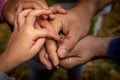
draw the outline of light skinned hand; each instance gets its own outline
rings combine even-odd
[[[41,48],[42,47],[44,43],[43,38],[48,38],[46,37],[52,38],[56,40],[58,39],[58,36],[52,32],[51,32],[46,29],[41,28],[37,29],[36,25],[35,27],[36,17],[39,17],[44,14],[45,15],[49,14],[50,13],[49,11],[40,9],[41,10],[35,10],[29,9],[21,11],[22,9],[21,5],[18,9],[17,13],[15,17],[14,26],[14,30],[8,43],[7,47],[2,55],[0,55],[0,62],[1,66],[0,67],[0,71],[5,72],[3,73],[7,73],[9,72],[14,68],[19,65],[34,57]]]

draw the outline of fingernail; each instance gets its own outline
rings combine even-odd
[[[46,59],[49,59],[47,52],[45,55]]]
[[[59,57],[63,58],[66,54],[68,52],[63,48],[59,50]]]

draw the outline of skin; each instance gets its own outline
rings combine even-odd
[[[80,20],[77,18],[79,16],[73,16],[77,14],[75,13],[71,10],[65,15],[59,15],[61,14],[56,15],[56,18],[52,21],[51,22],[51,23],[55,29],[59,34],[60,30],[62,30],[65,35],[66,36],[70,38],[63,41],[65,42],[62,44],[66,45],[64,44],[69,45],[74,45],[77,41],[74,40],[78,40],[79,37],[74,36],[77,34],[80,34],[79,32],[81,31],[81,35],[83,33],[84,35],[83,31],[84,33],[86,29],[82,28],[84,29],[80,29],[82,30],[79,29],[83,27],[81,25],[89,26],[90,24],[90,23],[85,17],[83,21],[86,22],[88,22],[88,24],[81,22],[81,24],[80,26],[80,21],[78,25],[76,22]],[[48,53],[49,59],[53,62],[54,66],[56,66],[60,63],[56,61],[60,60],[59,59],[56,50],[57,52],[56,42],[52,40],[51,41],[50,39],[46,41],[46,45],[47,51],[43,51],[39,53],[41,54],[39,54],[41,62],[43,62],[49,69],[52,68],[52,64],[50,64],[50,62],[47,64],[48,60],[47,58],[47,62],[42,58],[46,58],[44,57],[45,53]],[[75,33],[72,34],[71,32],[70,34],[71,30]],[[65,49],[69,50],[70,46]],[[72,23],[76,23],[77,24],[70,24]],[[74,42],[72,43],[67,43],[69,42]],[[84,14],[84,12],[80,13],[83,14]],[[84,17],[82,14],[81,17]],[[49,68],[47,65],[50,65]],[[76,28],[74,27],[75,25],[76,27]],[[84,36],[80,35],[81,36],[83,37]],[[77,27],[77,31],[76,29]],[[61,56],[60,58],[62,58]]]
[[[46,10],[50,9],[48,10],[52,12],[48,15],[42,15],[42,18],[37,18],[36,27],[38,29],[40,29],[39,25],[40,26],[43,28],[45,28],[50,31],[57,35],[56,31],[54,29],[50,23],[45,19],[49,19],[48,18],[51,20],[55,18],[56,17],[52,14],[60,13],[61,14],[66,14],[67,13],[62,7],[58,5],[59,6],[55,6],[48,8],[48,5],[47,5],[45,0],[31,0],[27,1],[23,0],[8,0],[3,9],[3,16],[5,20],[6,21],[11,25],[15,24],[14,23],[15,16],[17,8],[20,4],[22,5],[23,9],[46,9]],[[43,40],[44,43],[46,39],[45,38],[41,39]]]
[[[65,58],[60,60],[60,66],[64,68],[69,69],[73,67],[82,65],[92,60],[105,57],[107,58],[107,56],[108,52],[107,54],[108,48],[110,43],[114,38],[111,37],[110,39],[110,37],[106,38],[97,37],[91,36],[86,36],[86,37],[79,41],[77,44],[69,53]]]
[[[40,56],[40,60],[48,69],[52,69],[52,64],[56,67],[58,67],[59,62],[59,58],[65,58],[69,53],[75,46],[78,42],[80,40],[86,36],[89,31],[91,23],[92,20],[95,14],[105,6],[111,2],[111,0],[103,1],[105,0],[82,0],[81,2],[81,0],[76,3],[76,6],[66,12],[69,12],[65,15],[59,15],[61,14],[56,15],[56,19],[52,21],[51,22],[52,26],[54,27],[57,32],[57,33],[61,32],[67,37],[69,37],[63,41],[63,45],[62,43],[57,49],[56,42],[52,40],[50,40],[50,39],[46,41],[46,49],[44,48],[40,51],[39,58]],[[47,57],[48,56],[46,59],[46,53],[47,55],[48,53]]]
[[[58,27],[57,28],[59,28],[54,30],[51,26],[51,29],[49,28],[50,24],[49,25],[48,22],[47,22],[43,20],[41,24],[44,23],[48,23],[48,27],[47,25],[43,25],[40,26],[45,26],[45,28],[51,31],[53,30],[54,33],[56,30],[58,34],[61,30],[65,36],[70,37],[69,39],[65,39],[62,45],[57,49],[56,44],[56,42],[52,40],[50,40],[50,39],[46,41],[46,48],[45,50],[44,46],[40,52],[40,58],[42,58],[42,60],[40,59],[43,63],[44,64],[45,64],[47,68],[51,69],[52,68],[51,65],[52,65],[51,62],[55,65],[53,66],[58,66],[59,62],[59,57],[62,58],[64,58],[77,43],[77,42],[85,36],[86,36],[89,30],[91,21],[94,15],[101,9],[111,1],[112,0],[105,0],[107,1],[101,0],[85,0],[81,1],[78,1],[78,2],[75,7],[69,10],[70,15],[71,14],[75,14],[68,17],[75,16],[76,18],[75,22],[76,21],[74,25],[72,24],[71,26],[71,22],[74,21],[74,17],[70,18],[72,19],[63,18],[66,16],[61,17],[61,20],[59,17],[58,20],[59,25],[56,25],[55,25],[56,19],[54,23],[52,21],[51,25],[52,23],[55,29],[56,27],[56,26],[60,26]],[[44,57],[45,57],[45,56],[47,53],[48,55],[48,56],[46,59],[44,58],[43,60],[42,56]],[[43,55],[43,52],[45,54],[45,55]],[[80,21],[81,23],[77,22]],[[8,8],[4,9],[7,10],[7,9]],[[37,9],[36,6],[35,8]],[[75,36],[78,35],[77,37]],[[33,6],[32,8],[34,8]],[[10,21],[12,21],[11,19]],[[69,26],[70,24],[70,28]],[[41,53],[42,55],[41,57],[41,55]],[[47,63],[45,62],[47,61]],[[49,68],[48,66],[49,64]],[[27,7],[28,9],[28,6]],[[83,26],[85,27],[82,27]],[[46,50],[48,51],[45,51]],[[48,58],[49,57],[49,59],[48,59]],[[51,60],[49,61],[48,61],[49,60]]]
[[[48,7],[45,1],[43,0],[31,0],[27,1],[23,0],[8,0],[3,9],[3,16],[4,18],[9,24],[13,25],[14,24],[14,20],[15,14],[20,3],[23,5],[23,8],[27,8],[40,9],[41,8],[48,9]]]
[[[0,71],[1,71],[7,74],[8,73],[16,67],[21,64],[27,61],[35,56],[41,48],[43,46],[44,42],[42,39],[43,38],[52,38],[56,40],[58,39],[58,36],[55,34],[54,34],[46,29],[41,29],[43,28],[36,29],[38,26],[35,21],[36,21],[36,17],[43,15],[48,15],[51,13],[47,10],[41,10],[43,9],[33,10],[32,9],[24,10],[22,12],[22,7],[20,4],[20,7],[19,7],[15,17],[14,25],[14,29],[12,35],[11,33],[11,37],[8,43],[7,47],[4,52],[0,55],[0,62],[1,66],[0,67]]]
[[[45,0],[26,0],[28,1],[24,0],[8,0],[3,9],[3,17],[5,20],[6,21],[11,25],[15,24],[14,23],[14,19],[16,11],[20,3],[21,4],[22,4],[24,9],[47,9],[45,10],[49,9],[49,8]],[[52,7],[51,8],[51,9],[53,13],[52,13],[48,15],[47,16],[43,15],[43,18],[48,19],[46,18],[54,19],[55,18],[53,14],[54,13],[61,13],[65,14],[67,12],[59,6],[54,6]]]

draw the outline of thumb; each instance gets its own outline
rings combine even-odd
[[[57,52],[58,52],[58,56],[61,58],[62,58],[66,57],[72,48],[74,48],[74,47],[78,41],[79,40],[78,37],[77,38],[74,34],[76,33],[71,34],[71,32],[69,35],[62,37],[65,39],[60,39],[64,41],[60,42],[63,44],[60,44],[60,45]],[[62,34],[62,36],[63,36],[63,35]]]
[[[65,58],[61,60],[60,61],[60,67],[67,69],[70,69],[74,67],[79,65],[80,63],[80,58],[74,57],[69,57]]]

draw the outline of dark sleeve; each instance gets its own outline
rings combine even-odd
[[[2,72],[0,72],[0,80],[17,80],[15,78],[9,77],[5,74]]]
[[[111,41],[108,51],[108,57],[120,65],[120,37],[118,37],[118,38]]]

